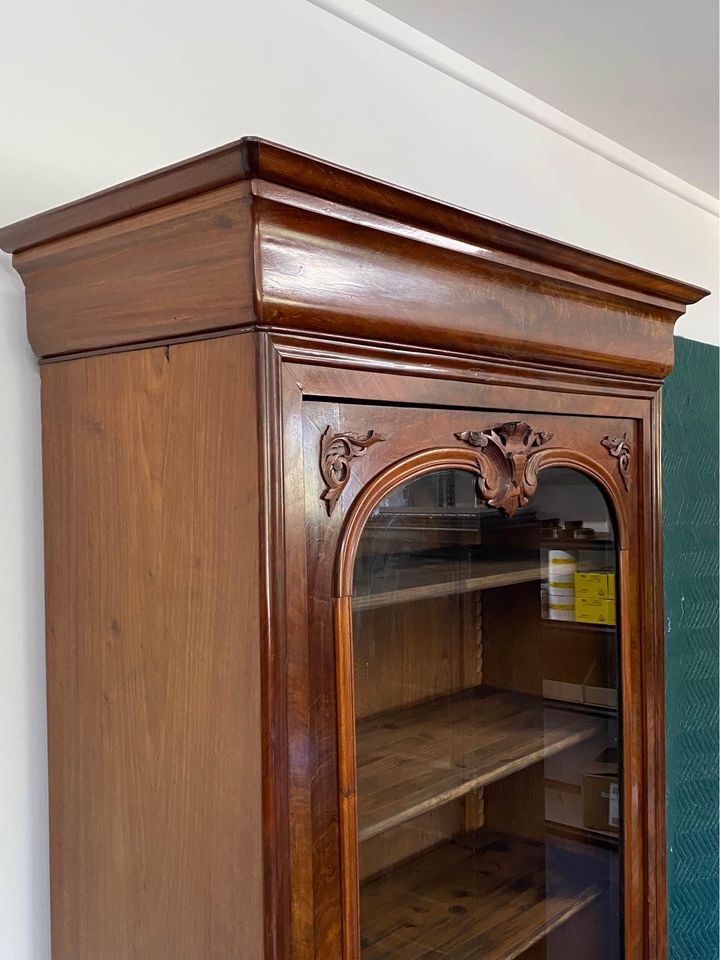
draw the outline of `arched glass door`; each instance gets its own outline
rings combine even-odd
[[[480,499],[472,472],[440,470],[399,486],[372,512],[360,540],[354,572],[353,627],[362,960],[511,960],[515,958],[618,960],[622,955],[622,773],[615,529],[609,506],[597,483],[567,467],[543,469],[532,502],[509,519]]]

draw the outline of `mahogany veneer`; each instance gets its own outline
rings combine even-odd
[[[659,391],[672,362],[672,323],[706,291],[427,199],[272,144],[249,139],[0,230],[26,287],[28,337],[42,364],[53,960],[360,960],[357,780],[365,743],[356,744],[352,670],[352,581],[359,536],[376,503],[399,483],[441,468],[471,471],[487,499],[510,511],[533,494],[537,472],[552,466],[574,467],[602,486],[617,518],[622,672],[624,936],[627,960],[663,960],[666,954],[663,735],[663,639],[659,497]],[[458,912],[455,957],[536,957],[543,937],[594,899],[592,883],[545,896],[545,876],[532,854],[488,842],[487,855],[528,895],[495,902],[497,929],[479,929],[488,901],[474,902],[471,918]],[[400,587],[416,594],[366,597],[362,616],[384,616],[394,604],[486,590],[488,623],[506,620],[517,645],[509,662],[487,655],[488,682],[534,696],[523,659],[521,608],[539,568],[509,562],[451,587],[428,577]],[[578,715],[543,741],[516,735],[515,767],[589,731],[592,719]],[[395,882],[420,892],[446,853],[440,847],[398,869]],[[388,907],[379,886],[371,926],[379,940],[362,958],[382,957]],[[532,423],[533,452],[519,448],[514,423]],[[457,846],[445,867],[462,871]],[[428,941],[440,943],[428,918]]]

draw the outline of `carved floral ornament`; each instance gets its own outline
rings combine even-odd
[[[627,432],[621,438],[606,436],[601,442],[604,447],[608,450],[611,456],[617,458],[618,462],[618,467],[626,492],[629,492],[630,488],[631,447],[627,437]]]
[[[493,429],[482,431],[465,431],[454,434],[457,438],[478,449],[478,464],[479,468],[478,489],[481,496],[490,506],[497,507],[509,517],[513,516],[518,508],[526,506],[538,487],[536,463],[537,448],[544,445],[552,439],[552,434],[535,431],[526,421],[505,423]]]
[[[322,434],[320,449],[320,471],[326,487],[320,497],[326,504],[328,515],[331,515],[343,490],[349,481],[351,474],[351,463],[355,458],[364,456],[370,446],[386,439],[383,435],[371,430],[364,435],[352,433],[334,433],[329,425]]]
[[[485,431],[465,431],[454,434],[458,439],[477,449],[478,491],[484,501],[511,517],[519,508],[527,506],[537,489],[538,482],[537,467],[541,448],[552,439],[552,434],[536,430],[525,421],[513,421]],[[342,492],[350,480],[353,460],[364,455],[373,444],[386,440],[384,436],[372,430],[364,434],[341,432],[335,433],[329,425],[322,434],[320,448],[320,468],[325,487],[320,497],[326,504],[328,515],[332,514]],[[631,446],[626,434],[619,438],[607,436],[600,442],[618,462],[618,467],[626,492],[630,489]]]

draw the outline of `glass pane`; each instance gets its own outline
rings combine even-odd
[[[509,520],[477,498],[474,476],[464,471],[440,471],[400,486],[376,508],[363,533],[355,568],[353,617],[363,960],[465,960],[527,958],[617,960],[621,957],[621,775],[615,537],[611,514],[601,489],[578,471],[556,468],[544,470],[531,505]]]

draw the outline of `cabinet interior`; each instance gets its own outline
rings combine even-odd
[[[541,608],[541,584],[547,581],[551,541],[538,511],[527,509],[510,522],[494,510],[431,509],[417,502],[433,485],[415,482],[409,505],[380,507],[368,522],[356,564],[353,611],[361,940],[362,960],[441,958],[452,960],[560,957],[563,946],[587,938],[587,958],[613,956],[617,946],[602,925],[609,894],[604,875],[619,875],[620,831],[593,829],[583,822],[583,776],[598,756],[618,747],[616,630],[601,625],[551,620]],[[600,534],[579,553],[581,566],[593,569],[593,555],[607,557],[608,533]],[[607,691],[604,704],[578,701],[576,690]]]

